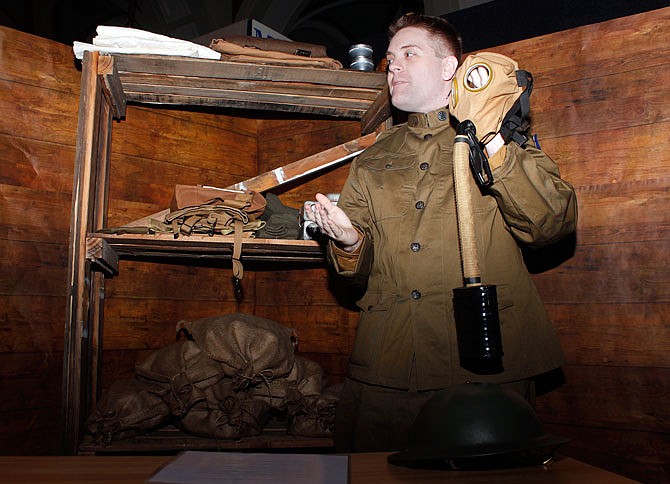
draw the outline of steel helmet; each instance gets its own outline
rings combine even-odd
[[[418,468],[478,470],[511,467],[518,467],[541,464],[551,459],[555,450],[569,440],[545,433],[531,405],[519,394],[494,384],[482,383],[468,383],[437,391],[422,408],[412,426],[407,449],[389,456],[388,461],[395,465]]]

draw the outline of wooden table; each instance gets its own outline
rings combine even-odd
[[[408,469],[392,466],[386,462],[387,453],[351,454],[350,466],[351,484],[362,484],[444,482],[453,483],[484,484],[494,483],[503,484],[523,484],[527,483],[560,484],[588,483],[593,484],[611,484],[636,482],[626,478],[569,458],[562,459],[545,467],[522,468],[493,471],[436,471]],[[0,481],[14,484],[33,483],[81,484],[86,483],[113,483],[136,484],[143,483],[162,465],[169,461],[172,457],[160,456],[0,456]]]

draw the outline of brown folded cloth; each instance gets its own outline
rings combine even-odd
[[[236,44],[243,47],[249,47],[256,48],[267,51],[275,51],[307,57],[327,57],[326,47],[322,45],[300,42],[289,41],[280,39],[265,38],[237,35],[230,35],[223,38],[223,40]]]
[[[337,60],[327,57],[308,57],[276,51],[268,50],[262,50],[258,48],[241,46],[223,39],[213,39],[208,47],[222,54],[220,60],[237,62],[256,63],[290,66],[317,67],[337,70],[342,68],[342,64]]]

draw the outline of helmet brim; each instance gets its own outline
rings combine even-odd
[[[462,448],[418,448],[411,448],[389,455],[387,459],[390,464],[405,467],[427,469],[464,470],[482,470],[540,465],[552,459],[558,447],[568,442],[569,439],[549,434],[545,434],[536,438],[511,446],[507,444],[503,446],[486,446]]]

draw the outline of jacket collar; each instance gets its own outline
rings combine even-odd
[[[449,124],[449,110],[445,107],[437,110],[426,113],[411,113],[408,117],[407,124],[410,129],[415,128],[415,129],[438,128]]]

